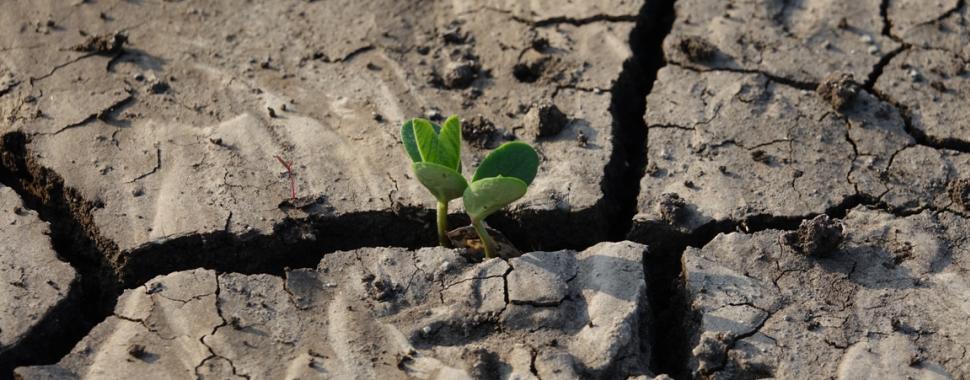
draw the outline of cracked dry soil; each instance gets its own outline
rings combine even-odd
[[[667,0],[415,1],[288,0],[273,2],[206,1],[14,1],[0,16],[0,379],[263,378],[639,378],[753,379],[758,378],[965,378],[970,376],[970,245],[970,128],[964,103],[970,93],[970,11],[964,0],[758,1]],[[472,263],[458,252],[434,247],[433,203],[410,173],[396,134],[403,119],[417,116],[439,119],[454,112],[466,118],[464,160],[470,168],[498,143],[519,138],[534,144],[542,159],[541,170],[527,196],[489,221],[526,255]],[[451,224],[468,222],[456,211]]]

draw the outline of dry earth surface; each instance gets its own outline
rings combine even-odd
[[[966,102],[970,95],[970,10],[965,0],[602,0],[313,1],[9,0],[0,18],[0,379],[149,378],[679,378],[968,378],[970,338],[970,127]],[[417,115],[439,121],[451,113],[463,116],[465,172],[505,140],[533,143],[541,157],[540,171],[527,196],[488,220],[525,253],[522,257],[475,262],[455,250],[434,248],[433,200],[412,176],[398,134],[401,122]],[[468,222],[459,208],[449,218],[454,226]]]

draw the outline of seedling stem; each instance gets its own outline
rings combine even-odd
[[[437,226],[439,241],[439,243],[442,247],[451,248],[453,247],[450,240],[447,235],[447,228],[448,206],[447,202],[443,202],[439,201],[437,204]]]
[[[492,258],[496,257],[494,252],[495,242],[488,233],[483,221],[479,220],[473,219],[472,224],[475,230],[479,236],[484,246],[485,256],[487,258]]]

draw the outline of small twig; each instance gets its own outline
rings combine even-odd
[[[280,156],[276,154],[275,158],[283,165],[287,172],[290,181],[291,189],[291,199],[294,200],[296,199],[296,187],[295,176],[292,169],[292,161],[286,161]]]

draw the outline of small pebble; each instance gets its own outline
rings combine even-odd
[[[429,109],[425,114],[427,118],[432,120],[436,120],[441,118],[441,114],[439,110],[435,109]]]

